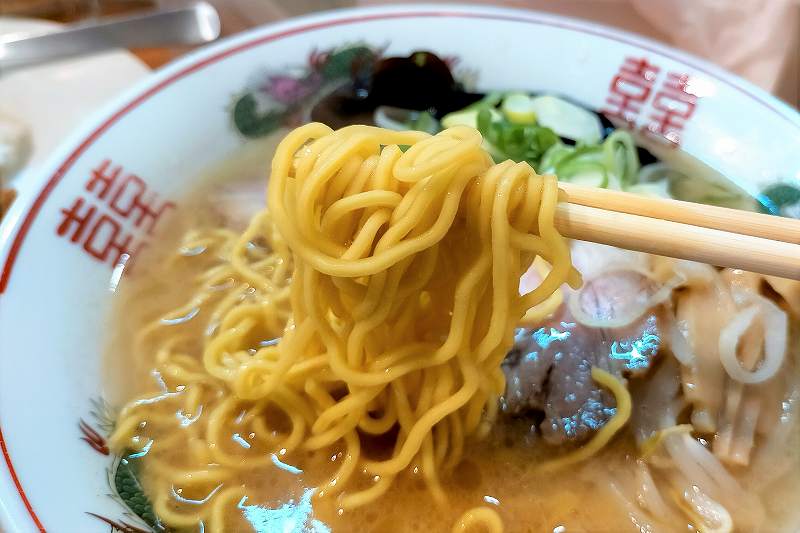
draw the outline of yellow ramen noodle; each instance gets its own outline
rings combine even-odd
[[[155,352],[159,375],[178,387],[130,402],[122,411],[112,441],[117,449],[147,452],[148,446],[169,446],[172,438],[184,443],[182,461],[152,465],[150,491],[157,516],[172,527],[204,524],[209,531],[226,530],[226,508],[244,500],[243,489],[235,484],[237,472],[260,467],[297,451],[344,454],[337,470],[315,488],[314,499],[334,499],[344,512],[377,500],[408,468],[418,468],[432,496],[443,503],[447,498],[438,478],[459,463],[466,440],[483,436],[492,425],[505,384],[500,365],[513,342],[513,330],[527,310],[545,301],[565,282],[577,287],[581,279],[570,263],[569,248],[552,223],[559,194],[555,177],[537,175],[528,164],[508,162],[493,165],[476,130],[456,126],[435,136],[355,125],[335,131],[321,124],[309,124],[290,133],[276,150],[268,188],[268,209],[255,217],[242,236],[223,230],[188,236],[184,245],[211,248],[223,260],[206,271],[187,305],[155,320],[138,336],[142,348]],[[163,335],[165,327],[198,308],[211,317],[203,338],[203,364],[182,352],[182,339]],[[519,295],[518,280],[538,255],[552,267],[540,285],[529,294]],[[456,526],[458,531],[476,527],[500,530],[499,516],[484,507],[470,512]],[[203,504],[177,510],[172,505],[176,485],[204,496]],[[364,453],[364,438],[383,437],[388,443],[389,456],[377,458]],[[229,425],[235,418],[248,453],[233,452]],[[218,298],[214,288],[231,280],[237,288]],[[357,471],[374,480],[369,486],[354,481]],[[176,412],[190,420],[177,431]]]

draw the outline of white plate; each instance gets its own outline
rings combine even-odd
[[[612,105],[627,88],[617,78],[622,67],[650,71],[642,78],[652,85],[633,122],[645,128],[659,116],[670,75],[686,75],[696,101],[674,137],[686,150],[755,194],[779,181],[795,187],[800,181],[800,115],[763,91],[700,60],[641,38],[593,24],[530,12],[478,7],[410,7],[398,6],[322,14],[263,27],[216,44],[183,59],[145,80],[98,114],[56,152],[31,181],[23,184],[19,200],[0,229],[0,430],[5,469],[0,474],[2,521],[12,531],[44,530],[92,533],[109,529],[87,511],[119,521],[126,509],[108,495],[107,473],[114,459],[102,453],[103,434],[91,448],[77,426],[81,417],[102,434],[90,415],[91,399],[104,396],[101,356],[112,296],[108,289],[116,251],[101,254],[102,236],[115,228],[134,245],[153,236],[110,206],[114,191],[101,199],[98,186],[86,187],[95,176],[108,177],[117,166],[122,168],[116,180],[127,179],[128,187],[146,186],[153,211],[173,201],[180,210],[181,200],[199,174],[243,145],[242,131],[256,134],[250,102],[259,111],[277,111],[280,123],[290,123],[295,114],[281,112],[286,104],[314,93],[317,81],[309,73],[326,61],[324,52],[363,42],[396,56],[422,48],[459,59],[459,73],[475,72],[480,87],[517,88],[564,94],[598,109]],[[81,200],[80,215],[91,205],[98,209],[81,234],[65,212]]]
[[[2,73],[0,77],[0,116],[8,116],[25,125],[30,131],[32,148],[27,161],[28,169],[37,168],[81,121],[149,73],[149,69],[131,53],[121,50],[113,50],[84,57],[72,58]],[[18,35],[23,36],[57,31],[60,25],[52,22],[22,18],[0,17],[0,36]],[[13,177],[15,185],[24,171]]]

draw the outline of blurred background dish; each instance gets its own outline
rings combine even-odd
[[[150,69],[130,52],[123,50],[115,50],[87,56],[63,60],[0,73],[0,155],[0,178],[5,178],[6,186],[15,186],[28,169],[35,169],[74,128],[125,89],[148,74]],[[0,16],[0,37],[21,36],[57,31],[60,25],[51,21]]]

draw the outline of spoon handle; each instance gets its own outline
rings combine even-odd
[[[202,44],[216,39],[220,33],[220,20],[216,11],[208,2],[202,1],[189,6],[173,10],[156,11],[134,16],[106,19],[99,22],[83,23],[67,26],[63,31],[16,39],[10,35],[6,40],[0,39],[0,72],[6,69],[48,61],[69,56],[85,54],[111,48],[153,47],[182,44]]]

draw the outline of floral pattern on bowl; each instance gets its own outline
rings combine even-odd
[[[163,533],[167,531],[159,522],[153,511],[153,508],[138,477],[139,471],[138,459],[144,453],[134,453],[123,456],[112,455],[107,444],[107,440],[114,428],[116,416],[112,408],[102,399],[91,400],[92,408],[90,415],[94,425],[80,419],[78,424],[81,435],[80,439],[86,443],[97,453],[112,459],[106,471],[109,491],[108,496],[120,505],[122,517],[115,519],[93,512],[87,512],[87,514],[109,525],[112,532],[127,533]]]
[[[309,108],[318,96],[337,87],[347,80],[368,76],[372,65],[383,54],[380,49],[363,44],[350,44],[323,51],[314,50],[310,53],[306,65],[298,66],[260,76],[253,86],[235,98],[231,111],[232,122],[237,132],[246,137],[251,138],[261,137],[269,134],[281,127],[293,127],[301,124]]]

